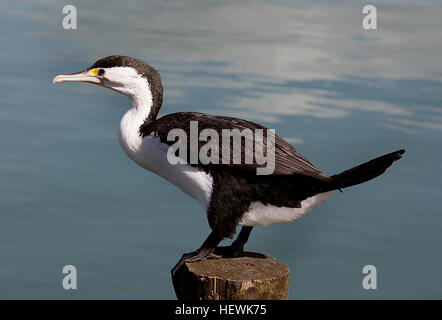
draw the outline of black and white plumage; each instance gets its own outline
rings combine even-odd
[[[236,118],[215,116],[192,112],[183,112],[171,114],[156,119],[163,100],[163,89],[159,74],[149,65],[139,60],[124,56],[110,56],[97,61],[84,71],[78,73],[57,75],[52,82],[79,81],[92,83],[112,89],[129,97],[131,101],[131,106],[121,119],[118,135],[121,146],[127,155],[140,166],[157,174],[170,181],[203,205],[206,211],[209,224],[212,231],[201,247],[197,251],[184,255],[174,268],[173,273],[184,263],[227,255],[234,256],[241,254],[253,226],[289,222],[303,215],[327,199],[333,190],[341,189],[373,179],[383,173],[394,161],[399,159],[406,150],[399,150],[375,159],[336,175],[328,176],[317,169],[288,143],[275,134],[275,149],[274,172],[270,175],[256,175],[256,168],[260,166],[254,161],[248,164],[243,161],[238,164],[206,164],[199,162],[191,165],[187,158],[186,163],[172,164],[167,160],[167,151],[174,141],[167,141],[168,132],[172,129],[182,129],[189,134],[190,122],[197,121],[199,132],[208,128],[221,132],[222,129],[267,129],[259,124]],[[237,238],[228,248],[217,248],[222,239],[233,236],[237,225],[244,226]],[[193,147],[188,140],[189,148],[201,148],[204,141]]]

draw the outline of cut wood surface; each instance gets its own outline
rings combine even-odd
[[[177,298],[181,300],[257,300],[280,300],[288,298],[289,276],[290,271],[286,264],[277,262],[275,258],[257,253],[245,252],[244,256],[233,258],[209,259],[208,260],[184,264],[175,274],[172,279]]]

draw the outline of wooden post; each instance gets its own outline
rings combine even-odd
[[[243,257],[214,259],[184,264],[175,274],[172,279],[177,298],[181,300],[278,300],[288,299],[289,274],[290,272],[286,264],[277,262],[275,258],[256,253],[246,252]]]

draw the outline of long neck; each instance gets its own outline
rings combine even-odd
[[[146,121],[155,121],[156,115],[152,110],[153,104],[152,97],[150,93],[142,92],[144,93],[133,95],[135,96],[130,97],[131,103],[131,108],[139,121],[138,117],[142,119],[140,125]]]
[[[155,120],[156,116],[155,112],[152,112],[152,98],[150,92],[146,94],[146,90],[140,94],[136,94],[129,97],[131,101],[131,107],[123,116],[120,122],[119,135],[120,143],[125,151],[130,152],[136,151],[140,146],[142,142],[142,138],[140,135],[140,126],[147,122],[151,122]]]

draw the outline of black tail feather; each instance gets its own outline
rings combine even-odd
[[[405,152],[404,148],[400,150],[396,151],[382,156],[352,168],[331,177],[333,180],[332,185],[331,183],[332,190],[340,189],[363,183],[372,179],[384,173],[387,168],[390,167],[393,162],[401,158]]]

